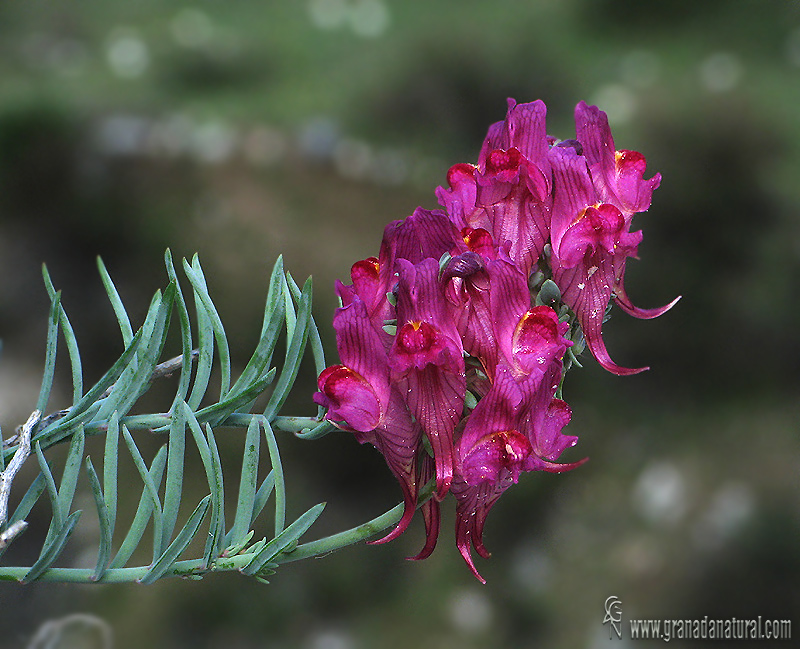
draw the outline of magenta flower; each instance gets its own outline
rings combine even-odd
[[[456,499],[456,546],[472,572],[480,579],[471,551],[488,558],[482,536],[487,514],[505,491],[529,471],[560,472],[572,470],[586,460],[562,464],[557,460],[578,438],[562,432],[572,415],[561,395],[566,350],[582,336],[599,364],[615,374],[632,374],[646,368],[623,368],[611,360],[602,337],[602,323],[611,300],[638,319],[660,316],[676,302],[654,310],[635,307],[624,290],[627,257],[635,257],[643,233],[631,230],[633,215],[648,209],[661,175],[645,180],[646,161],[639,152],[616,150],[605,113],[582,102],[575,109],[577,140],[560,141],[546,135],[546,108],[541,100],[523,105],[509,99],[506,118],[490,127],[476,164],[456,164],[448,170],[448,188],[438,187],[436,194],[445,211],[418,208],[409,217],[386,225],[378,256],[356,262],[351,268],[351,285],[336,284],[342,305],[333,319],[341,362],[322,371],[314,400],[328,409],[326,417],[379,450],[404,491],[404,513],[396,528],[379,542],[395,538],[406,529],[414,515],[421,486],[435,480],[435,495],[420,505],[427,540],[415,560],[430,556],[440,533],[440,505],[450,491]]]
[[[510,99],[507,119],[491,127],[483,146],[477,166],[461,164],[453,166],[448,173],[450,189],[438,188],[437,195],[455,225],[460,229],[467,227],[486,230],[500,247],[508,245],[508,253],[523,273],[528,274],[543,250],[548,234],[550,191],[549,161],[547,155],[548,143],[545,126],[546,109],[542,101],[518,105]]]
[[[647,310],[638,309],[631,304],[624,288],[625,263],[628,257],[637,255],[637,248],[642,238],[642,231],[630,232],[630,220],[614,204],[602,202],[585,158],[569,143],[552,147],[550,152],[555,186],[551,232],[551,264],[554,280],[561,290],[563,299],[575,312],[590,350],[601,365],[610,372],[620,375],[632,374],[644,371],[646,367],[633,369],[619,366],[611,360],[602,337],[602,324],[611,296],[626,312],[641,318],[651,318],[662,314],[676,303],[677,299],[662,308]]]
[[[395,387],[391,385],[388,358],[379,336],[372,326],[364,303],[356,296],[348,306],[339,309],[334,319],[340,357],[343,363],[326,368],[318,378],[319,392],[314,394],[314,401],[328,409],[326,417],[341,427],[354,433],[360,443],[371,443],[382,453],[390,469],[398,480],[404,495],[405,508],[403,517],[395,529],[383,540],[391,540],[404,531],[413,517],[418,495],[417,468],[417,450],[421,437],[420,426],[413,421],[407,406]]]
[[[646,211],[650,207],[653,191],[660,185],[661,175],[657,173],[647,181],[643,178],[646,168],[646,161],[643,155],[635,151],[625,150],[616,150],[606,114],[595,106],[589,106],[582,100],[575,109],[576,134],[601,201],[615,205],[628,219],[635,213]]]
[[[554,363],[545,375],[519,382],[505,366],[498,366],[493,387],[470,415],[458,444],[458,479],[454,480],[452,489],[457,501],[456,544],[465,561],[478,579],[484,581],[478,572],[471,557],[470,544],[484,559],[489,556],[482,539],[485,521],[490,509],[507,489],[517,482],[522,472],[541,470],[552,472],[561,472],[573,469],[586,460],[568,464],[554,463],[563,451],[577,442],[577,437],[561,435],[561,430],[570,420],[570,410],[566,403],[552,397],[561,376],[560,363]]]
[[[393,380],[406,397],[410,410],[423,429],[433,449],[436,469],[437,498],[442,499],[446,496],[453,476],[453,433],[462,415],[466,387],[463,349],[454,323],[448,315],[442,288],[438,280],[439,266],[435,259],[429,258],[416,265],[405,259],[398,260],[397,313],[398,328],[394,343],[389,353],[389,363]]]
[[[447,299],[451,306],[450,311],[466,353],[481,361],[488,376],[493,375],[498,351],[495,333],[491,296],[503,291],[507,303],[529,305],[530,297],[525,277],[513,264],[504,250],[496,248],[491,236],[486,230],[467,228],[462,229],[462,244],[456,247],[442,274]],[[492,291],[492,284],[502,280],[495,277],[502,272],[512,273],[517,281],[514,292],[503,289]]]

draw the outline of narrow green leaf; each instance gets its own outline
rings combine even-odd
[[[202,461],[210,486],[213,472],[209,447],[198,421],[188,404],[183,404],[182,408],[184,416],[196,445]]]
[[[85,466],[88,477],[91,490],[93,494],[98,515],[99,529],[99,543],[97,560],[94,572],[92,576],[92,581],[99,581],[107,568],[110,558],[113,530],[110,524],[108,512],[108,507],[105,501],[99,479],[89,456],[85,458]]]
[[[241,571],[244,575],[253,575],[257,573],[276,556],[298,540],[315,522],[325,508],[325,503],[320,503],[307,511],[291,524],[280,534],[267,543]]]
[[[187,306],[177,276],[172,259],[171,253],[168,248],[165,253],[165,261],[168,278],[176,286],[175,304],[177,308],[181,336],[182,362],[181,372],[175,397],[170,412],[176,412],[178,404],[185,401],[191,384],[193,347],[190,319]]]
[[[277,383],[264,412],[264,416],[271,421],[277,414],[284,403],[295,381],[307,340],[311,315],[312,287],[310,277],[305,283],[298,306],[298,315],[295,329],[287,348],[286,361],[279,377]]]
[[[317,377],[327,366],[323,346],[319,330],[312,315],[309,322],[309,334],[308,338],[315,364],[315,369]],[[290,274],[288,274],[289,286],[296,301],[300,302],[301,298],[301,290]],[[324,415],[326,409],[322,406],[318,406],[318,418],[321,419]]]
[[[104,498],[107,508],[109,526],[112,532],[115,528],[117,507],[118,466],[119,424],[119,415],[115,410],[109,419],[104,448],[103,471],[103,478]]]
[[[221,520],[224,534],[224,494],[220,473],[218,477],[215,461],[212,456],[212,451],[209,444],[209,440],[203,432],[197,420],[188,405],[184,404],[184,410],[190,431],[200,454],[206,475],[211,497],[211,515],[208,534],[203,555],[203,565],[207,567],[215,557],[215,550],[218,546],[218,537]]]
[[[59,322],[64,335],[64,339],[70,360],[73,385],[73,403],[75,403],[81,398],[83,391],[83,386],[82,369],[79,350],[75,334],[65,310],[59,300],[58,314],[59,312]],[[46,287],[52,301],[56,298],[57,293],[48,272],[45,267],[43,270],[43,275]]]
[[[154,368],[157,364],[166,341],[168,327],[176,290],[174,282],[165,289],[162,299],[154,298],[143,328],[150,335],[146,334],[147,344],[137,352],[136,364],[132,364],[120,377],[114,386],[98,414],[97,419],[105,418],[115,409],[122,415],[126,414],[143,393],[149,388]]]
[[[254,522],[263,510],[275,486],[275,474],[273,469],[267,476],[262,483],[255,495],[253,506],[253,512],[251,517],[251,521]]]
[[[97,263],[102,282],[120,328],[124,345],[128,347],[133,337],[133,332],[129,317],[118,292],[101,258],[97,256]]]
[[[158,314],[162,307],[164,302],[161,291],[156,291],[153,297],[144,322],[140,329],[141,335],[141,342],[134,357],[130,361],[101,402],[101,406],[95,416],[96,420],[105,420],[116,410],[122,418],[130,409],[125,407],[126,402],[131,402],[138,398],[144,376],[149,381],[152,371],[145,366],[148,360],[152,359],[152,349],[160,333],[157,329]],[[156,366],[154,361],[152,367]]]
[[[213,425],[217,425],[226,419],[235,412],[242,409],[254,400],[273,382],[276,371],[274,367],[266,374],[259,379],[255,381],[243,391],[235,395],[233,390],[229,391],[228,396],[220,402],[206,407],[196,412],[197,419],[202,422],[207,422]]]
[[[195,318],[197,322],[197,366],[195,370],[194,382],[191,393],[186,401],[193,410],[198,410],[208,389],[208,384],[211,377],[211,371],[214,365],[214,329],[211,325],[211,320],[206,313],[205,308],[194,290]]]
[[[80,401],[71,407],[69,412],[65,417],[36,434],[36,438],[46,448],[56,443],[68,435],[71,428],[80,423],[85,422],[98,413],[98,400],[107,389],[111,387],[128,366],[137,350],[142,337],[141,329],[134,337],[129,345],[117,360],[98,382],[82,397]]]
[[[42,575],[55,561],[61,553],[64,547],[75,527],[82,512],[79,509],[69,516],[53,538],[46,546],[40,556],[28,572],[21,581],[25,584],[32,582]]]
[[[269,364],[283,326],[285,309],[282,275],[282,260],[280,257],[274,267],[269,286],[260,336],[256,349],[247,365],[231,391],[236,391],[237,385],[241,391],[257,377],[263,374],[265,369]]]
[[[150,584],[162,577],[170,568],[191,542],[196,534],[204,517],[210,506],[211,496],[207,495],[202,499],[172,543],[168,546],[161,556],[155,561],[146,574],[136,581],[143,584]]]
[[[203,304],[196,291],[193,291],[195,304],[195,313],[198,338],[198,357],[196,366],[194,382],[187,403],[193,411],[198,409],[207,391],[213,366],[214,352],[214,330],[210,319]]]
[[[53,382],[56,360],[59,325],[60,293],[56,293],[51,299],[51,305],[48,322],[46,350],[45,355],[45,364],[41,386],[35,409],[43,413],[45,412]],[[46,273],[46,268],[43,267],[43,272]]]
[[[267,443],[274,476],[275,500],[275,515],[274,536],[278,536],[284,529],[285,525],[286,498],[284,476],[279,452],[276,439],[273,431],[268,421],[265,418],[262,422]]]
[[[124,567],[136,549],[142,537],[153,512],[153,499],[145,486],[142,493],[136,513],[129,529],[116,554],[108,569],[115,569]],[[167,450],[166,446],[162,446],[156,455],[151,465],[148,475],[151,484],[160,484],[166,464]]]
[[[212,427],[206,424],[205,431],[210,453],[213,472],[212,477],[213,484],[209,485],[217,506],[212,509],[211,525],[204,554],[204,565],[209,565],[215,559],[220,556],[224,549],[225,531],[224,496],[224,486],[221,460]]]
[[[261,432],[258,420],[254,418],[248,427],[244,445],[237,506],[233,525],[226,539],[226,546],[240,542],[250,529],[257,487],[257,483]]]
[[[58,496],[59,507],[62,519],[66,519],[70,511],[74,496],[83,456],[85,435],[82,424],[77,429],[71,439],[69,448],[62,475]]]
[[[58,497],[58,493],[53,475],[48,463],[42,451],[40,443],[38,441],[34,443],[34,448],[42,475],[44,476],[49,497],[50,497],[52,511],[53,515],[44,545],[45,548],[52,539],[63,526],[64,521]]]
[[[312,315],[310,319],[309,343],[312,349],[316,372],[318,376],[327,366],[324,354],[324,350],[318,328]],[[302,298],[301,290],[289,273],[289,285],[293,296],[296,301],[300,302]]]
[[[294,305],[286,276],[284,273],[281,278],[285,309],[285,319],[287,334],[287,338],[290,340],[294,333],[297,317]]]
[[[283,302],[270,296],[267,302],[261,334],[256,348],[250,360],[228,394],[228,398],[248,390],[254,381],[264,374],[265,369],[269,366],[283,326],[285,306]]]
[[[163,508],[162,547],[167,547],[176,524],[180,506],[183,487],[186,423],[185,413],[180,407],[173,417],[169,431],[168,454]]]
[[[228,545],[223,553],[222,557],[231,557],[241,553],[250,542],[255,532],[251,530],[236,543],[232,545]],[[228,538],[226,535],[226,543]]]
[[[144,491],[151,500],[153,522],[154,544],[154,561],[163,551],[162,542],[163,517],[160,500],[158,494],[158,488],[151,478],[150,473],[142,456],[138,449],[132,436],[126,426],[122,425],[122,434],[138,472],[144,484]]]
[[[271,273],[268,292],[268,308],[271,303],[273,309],[278,309],[278,303],[284,301],[284,271],[283,256],[279,255],[275,262]]]
[[[199,261],[195,254],[191,265],[184,259],[184,271],[194,290],[196,296],[201,302],[211,323],[219,354],[221,377],[220,399],[224,398],[230,388],[230,379],[231,375],[230,364],[230,355],[228,343],[222,322],[209,294]]]
[[[47,487],[45,474],[42,472],[37,475],[28,488],[25,494],[17,506],[14,512],[9,518],[7,523],[9,526],[16,522],[26,518],[41,495]]]

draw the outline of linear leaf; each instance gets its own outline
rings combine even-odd
[[[185,413],[180,407],[173,417],[169,432],[167,468],[165,483],[164,501],[163,508],[162,547],[167,547],[176,524],[180,507],[183,485],[186,425]]]
[[[153,356],[152,349],[159,335],[157,328],[158,315],[163,305],[164,300],[161,291],[156,291],[151,301],[145,320],[140,330],[142,336],[140,344],[135,356],[116,380],[106,396],[102,401],[101,406],[96,416],[96,420],[103,420],[108,418],[112,412],[117,411],[121,417],[128,413],[124,403],[135,401],[143,383],[144,376],[149,380],[151,374],[144,365]],[[151,366],[156,366],[154,361]]]
[[[58,498],[58,493],[53,475],[48,463],[41,449],[41,445],[38,441],[34,444],[34,448],[40,468],[40,470],[45,479],[48,493],[50,499],[53,516],[48,531],[44,545],[46,547],[58,531],[62,528],[64,520]]]
[[[60,302],[60,293],[56,293],[51,299],[51,305],[48,322],[46,350],[45,355],[45,364],[42,382],[36,405],[36,409],[43,413],[46,409],[53,382],[56,361]],[[43,267],[43,273],[47,269]]]
[[[270,362],[283,326],[285,305],[280,296],[274,296],[271,284],[263,321],[261,334],[256,349],[245,368],[229,392],[228,397],[238,394],[248,389],[256,379],[262,375]],[[279,279],[276,283],[282,289]]]
[[[204,559],[203,564],[207,566],[224,551],[225,527],[224,502],[224,487],[221,461],[212,427],[206,424],[205,429],[210,455],[212,471],[209,484],[216,506],[212,508],[212,516],[209,530],[209,534],[204,552]]]
[[[119,411],[120,415],[126,414],[143,393],[149,388],[152,377],[153,371],[161,355],[166,340],[170,317],[175,295],[175,283],[170,283],[165,290],[162,299],[154,298],[143,328],[148,331],[147,342],[139,351],[136,358],[137,364],[133,364],[122,374],[107,398],[101,411],[106,415],[115,410]]]
[[[81,510],[78,510],[69,516],[52,540],[44,549],[40,556],[31,568],[29,572],[23,577],[22,582],[26,584],[35,580],[45,572],[55,561],[61,553],[64,547],[75,527],[81,514]]]
[[[298,313],[296,326],[290,341],[287,345],[286,361],[282,369],[276,385],[264,412],[264,416],[271,421],[283,405],[295,381],[307,340],[311,315],[312,286],[310,277],[305,283],[298,306]]]
[[[274,536],[278,536],[284,529],[285,521],[286,500],[284,476],[279,452],[276,439],[271,426],[265,418],[262,421],[274,475],[275,501],[275,515]]]
[[[294,334],[296,324],[297,316],[288,283],[286,277],[286,273],[281,276],[282,289],[285,307],[285,319],[287,334],[287,338],[290,339]]]
[[[248,427],[244,445],[237,506],[233,525],[226,538],[226,545],[237,544],[248,533],[251,524],[257,487],[257,479],[259,459],[261,428],[257,419],[253,418]]]
[[[103,480],[104,498],[107,508],[109,524],[112,534],[115,527],[117,507],[118,465],[119,425],[119,417],[116,411],[110,417],[106,434],[103,464]]]
[[[27,519],[26,518],[41,495],[47,487],[45,474],[42,472],[37,475],[28,488],[25,494],[17,506],[14,512],[9,518],[7,524],[9,526],[18,521]]]
[[[177,406],[186,399],[191,384],[193,347],[190,319],[187,306],[177,276],[172,259],[171,252],[168,248],[165,253],[165,261],[168,278],[176,287],[175,303],[177,310],[181,336],[182,360],[181,373],[175,397],[170,412],[177,412]]]
[[[196,310],[196,317],[198,337],[197,348],[197,361],[194,382],[189,396],[186,402],[194,411],[199,407],[207,391],[213,366],[214,352],[214,338],[210,320],[207,316],[199,300],[195,294]]]
[[[81,360],[76,338],[71,324],[63,307],[59,302],[58,312],[59,314],[59,323],[64,334],[64,338],[70,360],[73,386],[73,403],[76,403],[81,397],[83,392]],[[55,289],[46,267],[43,267],[43,275],[46,287],[51,300],[55,299],[57,293]]]
[[[256,493],[254,500],[251,521],[255,521],[263,510],[275,486],[275,475],[273,469],[264,480]]]
[[[202,422],[207,422],[213,425],[217,425],[226,419],[235,412],[243,408],[261,394],[272,382],[276,372],[274,367],[269,372],[253,383],[245,390],[237,394],[233,394],[233,390],[229,391],[228,396],[220,402],[206,407],[196,412],[197,419]]]
[[[218,353],[220,362],[221,376],[220,399],[225,397],[230,387],[230,354],[226,336],[222,322],[209,294],[197,255],[194,256],[191,266],[184,259],[184,271],[195,292],[196,298],[200,300],[210,321],[218,348]]]
[[[213,472],[213,468],[211,462],[210,450],[206,439],[203,433],[199,423],[191,409],[187,404],[183,404],[182,409],[190,431],[197,447],[210,485],[211,485],[211,476]],[[212,490],[212,496],[214,495]]]
[[[189,397],[187,401],[192,410],[197,410],[204,397],[207,390],[213,366],[214,352],[214,332],[211,320],[197,292],[193,290],[195,305],[195,313],[198,338],[198,357],[194,383]],[[184,259],[184,268],[186,263]]]
[[[133,332],[129,317],[118,292],[102,259],[98,255],[97,260],[97,264],[101,277],[102,281],[122,334],[123,342],[125,346],[129,345],[133,337]]]
[[[183,405],[190,431],[200,454],[206,475],[211,497],[211,516],[208,535],[203,554],[203,565],[207,567],[213,559],[214,552],[218,545],[218,534],[221,520],[224,526],[224,495],[223,486],[217,475],[217,471],[208,439],[204,434],[197,420],[187,404]]]
[[[290,525],[280,534],[267,543],[261,551],[245,566],[240,570],[243,574],[251,576],[255,574],[277,555],[299,539],[319,517],[325,507],[325,503],[320,503],[307,511]]]
[[[312,315],[309,324],[309,336],[308,338],[315,364],[316,375],[318,376],[327,366],[320,332]],[[301,299],[301,290],[290,274],[287,274],[290,288],[294,299],[299,302]],[[326,409],[322,406],[318,406],[318,418],[321,419]]]
[[[137,350],[142,337],[142,330],[135,334],[130,344],[112,366],[94,386],[74,405],[70,408],[69,412],[64,418],[45,428],[36,435],[36,439],[41,441],[44,448],[53,445],[68,435],[70,430],[78,423],[84,422],[98,413],[98,400],[105,391],[113,385],[128,366]]]
[[[89,456],[85,458],[85,465],[91,490],[93,494],[98,515],[99,529],[99,537],[98,556],[94,572],[92,576],[92,581],[97,581],[101,579],[108,565],[110,558],[113,530],[110,524],[107,505],[102,490],[99,479]]]
[[[145,492],[151,500],[152,504],[152,508],[154,540],[154,561],[163,551],[162,542],[163,516],[157,488],[151,477],[145,462],[135,443],[133,438],[126,426],[122,425],[122,434],[138,472],[144,484]]]
[[[153,511],[153,499],[145,486],[142,493],[136,513],[129,529],[117,553],[108,569],[121,568],[125,566],[140,542]],[[166,446],[162,446],[154,458],[148,473],[149,479],[153,484],[160,484],[165,469],[167,452]]]
[[[203,519],[210,506],[211,495],[207,495],[202,499],[172,543],[168,546],[162,555],[153,564],[145,575],[138,580],[141,584],[150,584],[163,576],[170,568],[194,538]]]
[[[85,434],[84,434],[83,426],[79,426],[71,439],[69,448],[62,475],[62,479],[59,488],[58,499],[62,520],[68,516],[74,496],[83,456]]]

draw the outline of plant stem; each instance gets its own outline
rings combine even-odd
[[[278,555],[272,562],[280,564],[326,555],[332,552],[365,540],[398,522],[402,515],[404,504],[399,504],[387,512],[357,527],[314,541],[298,545],[295,549],[287,553]],[[36,581],[83,583],[127,583],[136,581],[146,575],[150,566],[115,568],[106,570],[99,581],[93,582],[94,569],[62,568],[49,568],[38,577]],[[208,569],[203,569],[203,559],[177,561],[164,576],[192,577],[201,576],[208,573],[238,570],[244,567],[252,560],[256,553],[245,552],[234,556],[216,559]],[[0,581],[18,581],[23,579],[30,569],[26,567],[0,567]]]

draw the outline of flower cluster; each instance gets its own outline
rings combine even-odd
[[[630,232],[633,214],[647,210],[660,175],[644,180],[645,158],[635,151],[616,150],[605,113],[582,102],[576,107],[576,140],[558,141],[546,134],[544,102],[518,104],[510,99],[506,119],[490,127],[476,165],[459,163],[448,170],[448,188],[438,187],[437,196],[444,210],[417,209],[411,216],[387,225],[378,257],[356,262],[351,270],[352,285],[336,284],[342,304],[333,319],[341,362],[320,373],[315,401],[328,409],[326,417],[380,451],[404,492],[405,512],[394,530],[378,542],[393,540],[407,528],[416,511],[420,487],[435,478],[435,494],[420,506],[426,530],[426,543],[415,559],[426,558],[433,550],[439,534],[440,503],[449,492],[456,498],[456,545],[473,573],[482,581],[472,559],[471,548],[488,558],[482,537],[486,516],[498,497],[526,471],[564,472],[583,462],[560,464],[555,460],[578,439],[561,432],[572,416],[568,404],[559,398],[565,367],[584,343],[602,366],[617,375],[640,372],[613,363],[602,339],[602,325],[610,300],[635,317],[652,319],[673,305],[646,311],[632,305],[623,287],[626,258],[636,255],[642,231]]]

